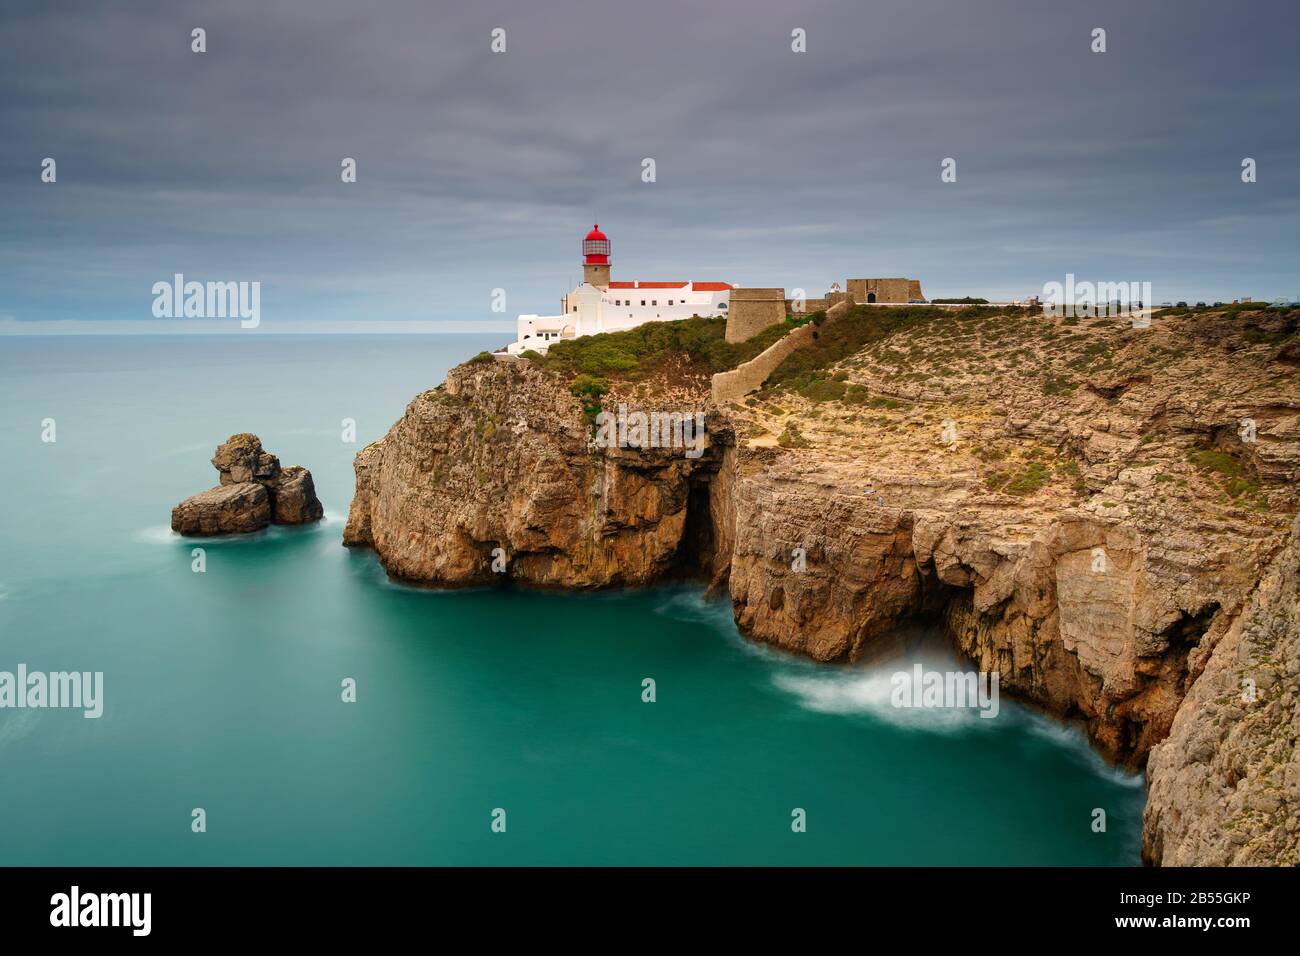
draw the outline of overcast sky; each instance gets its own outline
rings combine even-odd
[[[72,2],[5,0],[0,6],[0,323],[65,320],[153,323],[151,285],[180,271],[188,279],[261,281],[263,328],[303,322],[445,322],[447,328],[502,326],[520,312],[551,312],[580,275],[579,240],[595,220],[611,236],[615,279],[698,279],[823,291],[832,282],[860,276],[917,276],[927,295],[1028,296],[1063,278],[1152,282],[1155,300],[1300,296],[1300,4],[1293,0],[1089,0],[785,0],[431,2],[427,0],[272,0]],[[342,158],[358,160],[358,183],[340,182]],[[190,52],[192,28],[207,29],[207,53]],[[43,158],[56,158],[57,183],[39,181]],[[1257,183],[1241,182],[1242,158],[1257,160]],[[957,160],[957,182],[940,182],[943,158]],[[506,289],[506,315],[491,312],[493,288]],[[1090,52],[1095,27],[1106,29],[1106,53]],[[655,159],[657,182],[641,182],[643,158]],[[807,53],[791,51],[793,29],[806,30]],[[506,30],[506,52],[490,51],[494,27]]]

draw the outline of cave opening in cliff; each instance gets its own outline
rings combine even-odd
[[[1178,619],[1161,632],[1161,637],[1166,639],[1177,670],[1176,685],[1180,694],[1186,694],[1189,671],[1188,656],[1193,648],[1199,645],[1220,609],[1220,603],[1212,601],[1199,611],[1194,613],[1184,611]]]
[[[683,532],[675,554],[670,576],[681,578],[710,580],[717,547],[717,539],[711,513],[711,474],[706,473],[692,476],[689,487]]]

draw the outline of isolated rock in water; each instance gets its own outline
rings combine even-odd
[[[275,480],[280,471],[280,465],[277,457],[264,451],[259,438],[251,433],[240,433],[232,436],[217,448],[211,462],[220,474],[220,483],[224,485],[253,481],[268,484]]]
[[[279,524],[303,524],[319,520],[323,515],[323,507],[316,496],[311,473],[300,465],[281,469],[278,458],[264,450],[258,437],[250,433],[241,433],[232,436],[217,448],[211,462],[219,474],[219,486],[188,498],[172,510],[172,529],[184,535],[211,535],[246,533],[258,530],[273,522]]]
[[[300,466],[291,466],[279,472],[274,488],[274,501],[275,521],[279,524],[303,524],[319,520],[323,515],[323,508],[315,493],[313,480],[310,471]]]
[[[265,486],[254,482],[244,482],[218,486],[188,498],[172,510],[171,529],[185,535],[211,535],[252,532],[268,526],[272,519],[271,498]]]

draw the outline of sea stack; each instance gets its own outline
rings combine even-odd
[[[183,535],[196,536],[250,533],[272,524],[306,524],[323,517],[323,507],[316,496],[310,471],[300,466],[281,467],[277,457],[265,451],[257,435],[240,432],[218,446],[211,462],[219,474],[219,485],[184,500],[172,510],[171,529]]]

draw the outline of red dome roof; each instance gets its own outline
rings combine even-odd
[[[599,228],[597,223],[585,238],[582,244],[585,265],[609,265],[610,244],[608,238]]]

